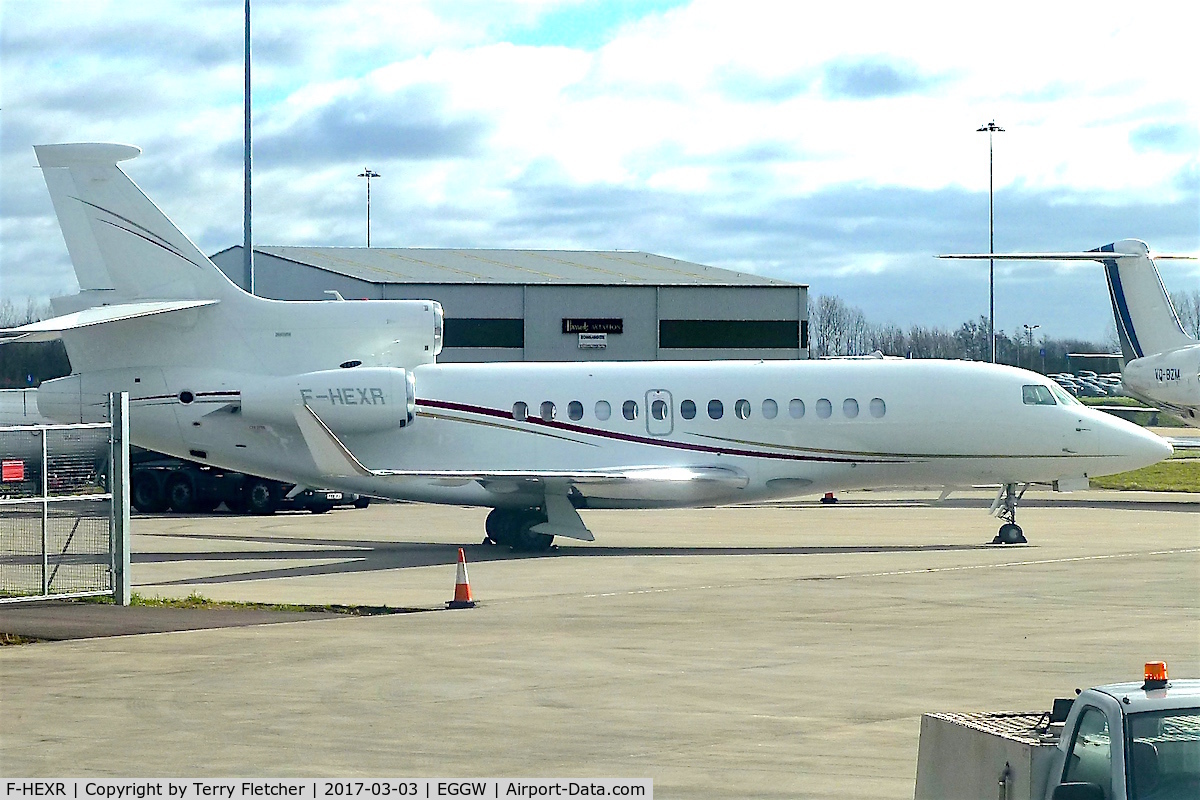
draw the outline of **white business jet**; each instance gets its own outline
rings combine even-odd
[[[116,165],[141,151],[115,144],[66,144],[35,147],[81,288],[81,294],[54,300],[57,317],[0,333],[10,340],[62,337],[75,372],[38,388],[40,413],[67,422],[101,416],[107,391],[130,392],[132,440],[145,448],[282,481],[399,499],[489,507],[487,540],[521,549],[547,549],[555,536],[593,540],[579,509],[681,507],[733,503],[867,487],[1001,485],[994,509],[1005,519],[1001,541],[1024,541],[1014,518],[1020,485],[1039,481],[1063,490],[1087,487],[1087,479],[1155,463],[1172,453],[1170,445],[1135,426],[1086,408],[1041,375],[1003,366],[928,360],[436,364],[442,340],[442,308],[434,301],[280,302],[248,295],[227,279]]]
[[[1155,259],[1197,259],[1191,255],[1152,254],[1146,244],[1139,240],[1127,239],[1084,252],[984,254],[964,254],[946,255],[941,258],[1015,260],[1097,261],[1104,265],[1116,325],[1124,359],[1122,382],[1127,393],[1174,415],[1190,425],[1200,427],[1200,343],[1185,332],[1159,274]]]

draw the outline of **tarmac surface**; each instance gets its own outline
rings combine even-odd
[[[827,797],[912,798],[922,712],[1041,709],[1080,686],[1140,678],[1143,661],[1166,659],[1174,676],[1200,676],[1200,495],[1099,492],[1027,494],[1019,515],[1029,546],[988,546],[997,525],[984,511],[992,498],[976,492],[935,504],[936,492],[842,494],[842,502],[692,510],[583,512],[597,542],[566,542],[549,554],[531,555],[480,545],[484,511],[384,503],[320,515],[134,517],[133,578],[140,595],[280,603],[381,605],[429,612],[360,617],[59,604],[0,610],[0,631],[53,640],[0,648],[0,773],[33,777],[381,777],[650,777],[659,798]],[[465,547],[477,609],[449,611],[458,546]]]

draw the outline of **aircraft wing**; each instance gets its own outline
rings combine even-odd
[[[375,470],[365,467],[310,407],[304,405],[294,408],[295,420],[318,467],[325,476],[343,478],[366,477],[403,479],[418,478],[451,481],[477,481],[483,483],[552,483],[564,487],[570,485],[587,486],[620,484],[639,481],[665,483],[704,483],[719,491],[744,488],[749,482],[748,476],[736,469],[716,466],[637,466],[592,470],[508,470],[486,471],[454,470]]]
[[[151,301],[98,306],[9,329],[0,329],[0,344],[15,342],[37,342],[54,340],[63,332],[103,324],[133,319],[216,304],[219,300],[176,300],[172,301]]]

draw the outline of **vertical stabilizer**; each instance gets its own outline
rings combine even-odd
[[[34,146],[82,292],[92,292],[106,304],[136,300],[219,299],[241,292],[163,213],[117,166],[118,162],[136,157],[141,151],[129,145],[88,143]]]
[[[1096,249],[1098,254],[1108,253],[1121,254],[1120,258],[1100,259],[1104,265],[1118,334],[1126,361],[1187,346],[1196,343],[1184,331],[1146,244],[1138,240],[1124,240]]]

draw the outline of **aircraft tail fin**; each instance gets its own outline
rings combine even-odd
[[[1195,342],[1184,330],[1149,251],[1144,243],[1136,240],[1124,240],[1098,249],[1097,254],[1104,265],[1118,334],[1126,361],[1186,346]],[[1104,258],[1110,252],[1118,257]]]
[[[1038,253],[955,254],[938,256],[943,258],[985,260],[1098,261],[1104,265],[1118,334],[1126,361],[1196,343],[1184,330],[1155,265],[1155,259],[1197,259],[1193,255],[1152,254],[1144,241],[1125,239],[1090,251]]]
[[[153,300],[220,300],[241,292],[118,167],[118,162],[139,156],[140,149],[128,145],[87,143],[43,145],[34,148],[45,179],[82,292],[94,305]]]

